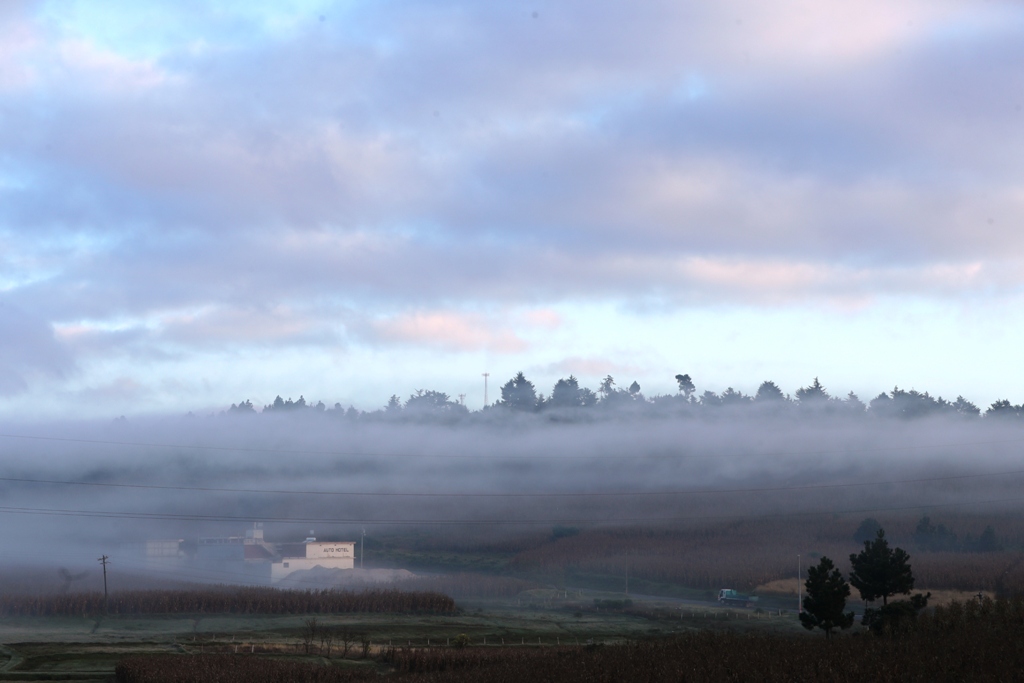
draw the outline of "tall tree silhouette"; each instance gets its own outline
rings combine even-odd
[[[817,377],[815,377],[811,385],[801,388],[796,391],[796,396],[802,405],[820,405],[825,403],[831,398]]]
[[[755,401],[760,402],[769,402],[784,401],[785,397],[782,391],[774,382],[765,380],[759,387],[755,395]]]
[[[582,405],[582,400],[581,391],[577,379],[572,374],[567,378],[559,379],[553,387],[550,398],[546,405],[553,407],[564,408],[573,407],[578,407]]]
[[[850,594],[850,587],[828,557],[823,556],[817,566],[809,567],[805,583],[806,593],[802,604],[803,610],[799,616],[801,624],[808,630],[819,628],[824,631],[827,639],[831,638],[833,628],[846,629],[853,625],[854,619],[854,612],[844,612],[847,598]]]
[[[677,374],[675,378],[677,382],[679,392],[687,399],[695,392],[695,386],[689,374]]]
[[[524,373],[520,371],[501,388],[502,402],[505,406],[518,411],[532,411],[536,408],[537,402],[536,390],[532,382],[526,379]]]
[[[850,583],[859,590],[861,596],[865,601],[883,600],[883,605],[887,604],[889,597],[898,594],[908,594],[913,590],[914,580],[909,561],[909,555],[900,548],[890,548],[883,529],[879,528],[873,540],[864,542],[864,549],[858,554],[850,554],[851,568]]]

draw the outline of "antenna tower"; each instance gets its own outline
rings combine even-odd
[[[802,601],[802,583],[801,585],[802,574],[801,557],[798,553],[798,614],[803,612]]]
[[[487,407],[489,405],[488,398],[488,378],[490,373],[484,372],[482,375],[484,379],[484,407]]]

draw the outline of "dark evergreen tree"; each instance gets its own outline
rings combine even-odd
[[[988,552],[995,552],[1003,550],[1003,546],[997,540],[994,529],[991,525],[987,525],[979,538],[974,538],[972,534],[968,533],[962,545],[962,550],[966,552],[975,552],[979,553]]]
[[[807,387],[800,388],[796,392],[796,396],[801,405],[806,405],[817,406],[825,403],[831,398],[817,377],[815,377],[812,384]]]
[[[1017,418],[1020,407],[1014,405],[1007,399],[996,400],[986,411],[985,418]]]
[[[765,381],[759,386],[754,399],[757,402],[777,402],[784,401],[786,397],[778,386],[773,381]]]
[[[927,392],[921,393],[913,389],[908,391],[895,387],[890,395],[891,401],[891,411],[894,416],[908,419],[928,416],[940,412],[946,401],[937,400],[930,396]]]
[[[1003,550],[1002,546],[997,540],[994,529],[991,525],[987,525],[983,531],[975,547],[975,552],[997,552]]]
[[[722,399],[714,392],[706,389],[700,397],[700,404],[704,407],[720,407],[722,404]]]
[[[537,398],[534,384],[525,378],[524,373],[520,371],[502,387],[501,392],[503,405],[514,410],[526,412],[535,410],[537,405]]]
[[[853,540],[858,543],[865,543],[870,541],[876,537],[879,530],[882,528],[879,522],[873,518],[865,518],[854,533]]]
[[[405,405],[405,411],[425,415],[447,415],[468,413],[467,409],[456,401],[452,401],[448,394],[439,391],[429,390],[418,390],[415,394],[410,396]]]
[[[883,529],[879,528],[873,540],[864,542],[864,549],[858,554],[850,554],[851,569],[850,582],[858,590],[865,601],[872,601],[881,598],[886,605],[890,596],[901,594],[908,594],[913,590],[914,580],[909,561],[909,555],[900,548],[890,549]]]
[[[869,410],[872,415],[882,417],[891,417],[893,414],[892,401],[886,392],[882,392],[869,402]]]
[[[602,381],[599,388],[600,398],[600,405],[608,410],[631,408],[638,402],[642,402],[642,396],[639,392],[640,387],[638,383],[634,382],[636,389],[636,393],[631,392],[632,386],[628,389],[617,389],[615,386],[615,380],[611,375],[607,375]]]
[[[913,534],[914,543],[919,549],[936,552],[943,551],[955,551],[960,548],[956,534],[942,524],[934,525],[928,516],[924,516],[917,525]]]
[[[851,390],[843,403],[849,412],[859,415],[863,414],[866,411],[867,407],[859,398],[856,393]]]
[[[230,413],[241,414],[255,414],[255,410],[253,405],[249,399],[238,404],[232,404],[229,410]]]
[[[272,404],[264,407],[264,411],[289,411],[303,409],[308,407],[304,397],[300,395],[300,397],[297,401],[293,401],[290,397],[286,402],[278,395]]]
[[[926,607],[930,593],[913,595],[909,600],[896,600],[889,604],[888,597],[899,594],[910,594],[915,585],[908,554],[900,548],[890,549],[883,530],[879,529],[874,540],[865,542],[861,553],[850,555],[851,567],[850,582],[860,593],[862,599],[870,602],[881,598],[883,602],[882,608],[870,608],[866,610],[862,620],[863,624],[879,634],[896,631],[904,624],[915,619],[918,612]]]
[[[962,396],[958,396],[956,400],[952,405],[953,408],[957,413],[966,417],[978,417],[981,411],[976,405],[966,399]]]
[[[549,401],[547,402],[548,406],[560,408],[579,407],[582,405],[581,391],[577,379],[571,375],[566,379],[559,379],[553,387]]]
[[[719,398],[722,406],[733,406],[750,404],[751,398],[736,390],[731,387],[728,387]]]
[[[799,616],[801,624],[808,630],[819,628],[824,631],[827,639],[831,637],[833,629],[848,629],[854,622],[854,612],[845,612],[846,600],[850,594],[850,588],[840,572],[829,558],[823,556],[816,567],[809,567],[805,583],[806,593],[802,604],[803,610]]]

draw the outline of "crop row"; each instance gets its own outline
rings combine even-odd
[[[102,593],[82,593],[44,596],[0,595],[0,616],[89,616],[105,612],[115,615],[159,614],[321,614],[344,613],[453,613],[456,607],[452,597],[434,592],[415,592],[391,590],[344,591],[336,590],[282,590],[260,587],[220,587],[202,590],[173,591],[165,590],[126,591],[113,593],[106,602]]]

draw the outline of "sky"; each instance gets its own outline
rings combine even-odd
[[[986,405],[1000,398],[1023,402],[1017,365],[1024,323],[1024,10],[1020,2],[930,0],[838,2],[507,0],[115,2],[5,0],[0,5],[0,418],[91,417],[217,411],[243,399],[268,404],[278,395],[372,410],[421,388],[463,395],[470,409],[483,404],[483,372],[490,372],[491,392],[520,369],[544,391],[570,372],[592,389],[609,373],[623,387],[636,379],[646,394],[675,393],[675,373],[690,373],[699,391],[732,387],[751,394],[766,379],[791,394],[817,377],[835,395],[855,391],[865,400],[896,385]]]

